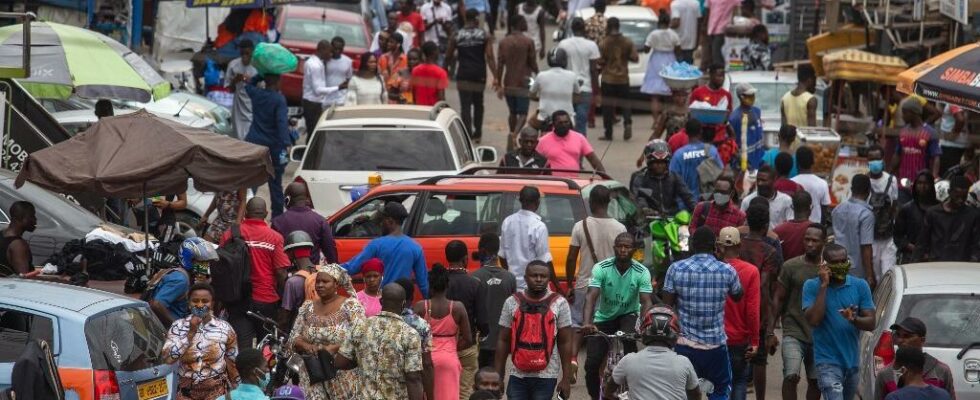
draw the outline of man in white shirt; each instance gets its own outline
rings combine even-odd
[[[526,289],[527,285],[524,279],[525,270],[529,262],[537,260],[547,263],[551,271],[551,280],[557,291],[561,292],[554,270],[549,246],[548,231],[547,227],[536,212],[540,205],[541,194],[537,188],[532,186],[524,186],[519,193],[519,200],[521,204],[521,209],[504,219],[501,225],[501,232],[500,249],[498,255],[501,266],[515,275],[518,289]]]
[[[742,211],[747,211],[752,200],[757,197],[763,197],[768,201],[769,205],[770,229],[794,217],[792,206],[792,199],[784,193],[777,191],[773,186],[775,179],[775,173],[772,168],[767,165],[763,165],[757,172],[757,185],[756,190],[743,199],[740,207]]]
[[[586,37],[585,21],[581,18],[577,17],[571,21],[571,28],[574,36],[566,38],[559,42],[558,48],[564,51],[567,57],[567,68],[576,73],[581,83],[579,95],[573,100],[574,116],[574,130],[583,134],[587,135],[587,124],[588,112],[593,96],[592,89],[594,83],[598,82],[598,68],[597,63],[600,57],[600,53],[597,44]]]
[[[323,103],[324,107],[329,107],[333,105],[341,106],[345,104],[347,96],[347,86],[352,75],[353,77],[352,60],[343,53],[345,45],[345,40],[339,36],[335,36],[331,41],[332,53],[332,57],[325,62],[325,84],[330,91],[325,95]]]
[[[442,0],[432,0],[422,5],[420,9],[420,13],[423,18],[425,26],[424,41],[431,41],[439,45],[439,55],[438,65],[444,65],[444,59],[449,39],[449,35],[453,27],[453,11],[451,6],[446,2]]]
[[[559,48],[554,48],[548,55],[548,63],[551,68],[539,73],[529,89],[531,98],[539,101],[539,109],[538,118],[542,120],[545,116],[552,115],[555,111],[562,110],[570,114],[574,114],[573,97],[581,91],[581,83],[577,74],[565,68],[567,64],[567,58],[565,52]]]
[[[701,9],[698,0],[675,0],[671,2],[670,9],[671,18],[670,27],[676,31],[680,37],[681,41],[681,51],[678,61],[682,61],[693,65],[693,54],[698,44],[698,21],[701,16]]]
[[[252,53],[254,49],[254,45],[252,41],[244,38],[239,44],[240,57],[229,62],[225,76],[225,86],[231,89],[234,94],[232,110],[232,118],[233,128],[238,138],[244,140],[250,128],[252,117],[251,101],[244,88],[245,84],[258,73],[255,67],[251,65]]]
[[[320,40],[317,45],[316,53],[305,60],[303,66],[302,99],[303,115],[307,133],[307,139],[308,141],[323,110],[323,106],[326,95],[331,92],[326,83],[325,78],[326,78],[324,61],[332,59],[333,48],[330,42],[326,40]]]
[[[815,160],[815,156],[812,150],[806,146],[800,146],[796,152],[796,159],[798,170],[798,175],[790,179],[803,187],[810,195],[813,201],[819,204],[817,207],[813,207],[810,214],[810,221],[816,223],[822,223],[822,218],[831,203],[828,181],[812,173],[812,168]]]

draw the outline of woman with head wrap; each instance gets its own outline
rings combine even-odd
[[[335,354],[353,327],[362,323],[365,317],[364,308],[358,300],[349,275],[337,263],[317,266],[315,289],[318,299],[306,301],[300,308],[287,346],[298,353],[311,354],[323,349]],[[308,400],[344,400],[357,398],[361,389],[360,379],[356,370],[338,371],[337,378],[317,384],[311,385],[305,369],[301,369],[300,382]],[[343,288],[348,297],[341,296],[338,288]]]
[[[381,292],[380,290],[384,267],[382,261],[377,258],[372,258],[363,264],[361,271],[361,275],[365,285],[364,290],[357,293],[356,297],[365,309],[365,316],[370,317],[380,314],[381,308]]]

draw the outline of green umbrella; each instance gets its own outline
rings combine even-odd
[[[73,94],[88,98],[103,98],[122,99],[145,102],[166,97],[170,92],[170,83],[164,79],[137,54],[113,39],[100,33],[72,26],[48,22],[31,22],[31,51],[31,72],[29,77],[17,81],[36,98],[67,98]],[[21,65],[23,60],[23,24],[0,27],[0,59],[4,65]]]

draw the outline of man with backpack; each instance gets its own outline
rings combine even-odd
[[[572,330],[570,309],[566,299],[548,288],[551,269],[544,261],[534,260],[527,265],[524,276],[527,288],[507,299],[503,306],[500,318],[501,333],[498,337],[495,359],[495,369],[503,377],[509,354],[513,365],[510,371],[510,378],[505,386],[508,400],[550,399],[557,388],[560,395],[566,399],[570,394],[570,379]]]
[[[869,177],[871,181],[871,193],[868,202],[872,209],[874,216],[874,241],[872,245],[873,269],[877,281],[896,265],[897,249],[893,239],[894,222],[898,207],[898,189],[899,183],[895,177],[884,170],[883,149],[877,144],[868,149],[867,156],[869,163]]]
[[[698,203],[693,210],[689,230],[693,231],[702,226],[708,226],[716,236],[724,227],[738,227],[746,224],[746,216],[733,199],[736,194],[734,178],[729,175],[722,175],[715,180],[714,189],[710,199]]]
[[[685,128],[689,137],[689,143],[677,150],[670,160],[669,171],[680,175],[690,191],[695,198],[700,198],[702,190],[702,183],[706,183],[709,187],[722,172],[724,164],[716,147],[711,144],[715,136],[715,129],[711,126],[703,126],[690,121]]]
[[[151,309],[165,327],[169,327],[175,320],[183,318],[189,315],[187,296],[190,285],[209,274],[209,263],[218,259],[217,254],[211,244],[200,238],[195,237],[187,239],[182,243],[180,253],[180,264],[159,271],[151,279],[146,290],[144,291],[143,300],[148,301]]]
[[[614,257],[603,260],[595,265],[587,294],[581,334],[586,335],[594,334],[598,331],[604,334],[613,334],[618,331],[635,333],[636,319],[653,306],[653,291],[650,272],[644,265],[632,258],[634,247],[632,234],[625,232],[617,236],[614,243]],[[589,393],[593,400],[600,399],[600,372],[609,350],[609,343],[606,338],[598,336],[587,337],[586,345],[587,355],[585,364],[586,382]],[[625,353],[636,353],[636,344],[632,341],[623,341]]]
[[[256,312],[268,318],[273,318],[278,314],[280,297],[279,293],[285,282],[290,261],[284,251],[284,238],[264,221],[268,213],[265,200],[255,196],[246,203],[246,213],[241,225],[236,224],[223,234],[218,251],[219,260],[212,268],[212,275],[218,278],[211,281],[215,289],[215,298],[220,301],[227,307],[229,314],[228,321],[236,332],[239,342],[250,347],[255,338],[260,338],[267,333],[261,323],[247,316],[246,311]]]

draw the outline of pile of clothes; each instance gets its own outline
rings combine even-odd
[[[90,279],[106,281],[113,280],[128,280],[134,277],[146,276],[146,264],[143,252],[148,244],[152,253],[160,246],[153,237],[148,243],[143,233],[136,232],[127,234],[105,224],[93,229],[84,238],[70,241],[64,245],[60,252],[53,254],[45,263],[44,272],[73,275],[86,271]]]

